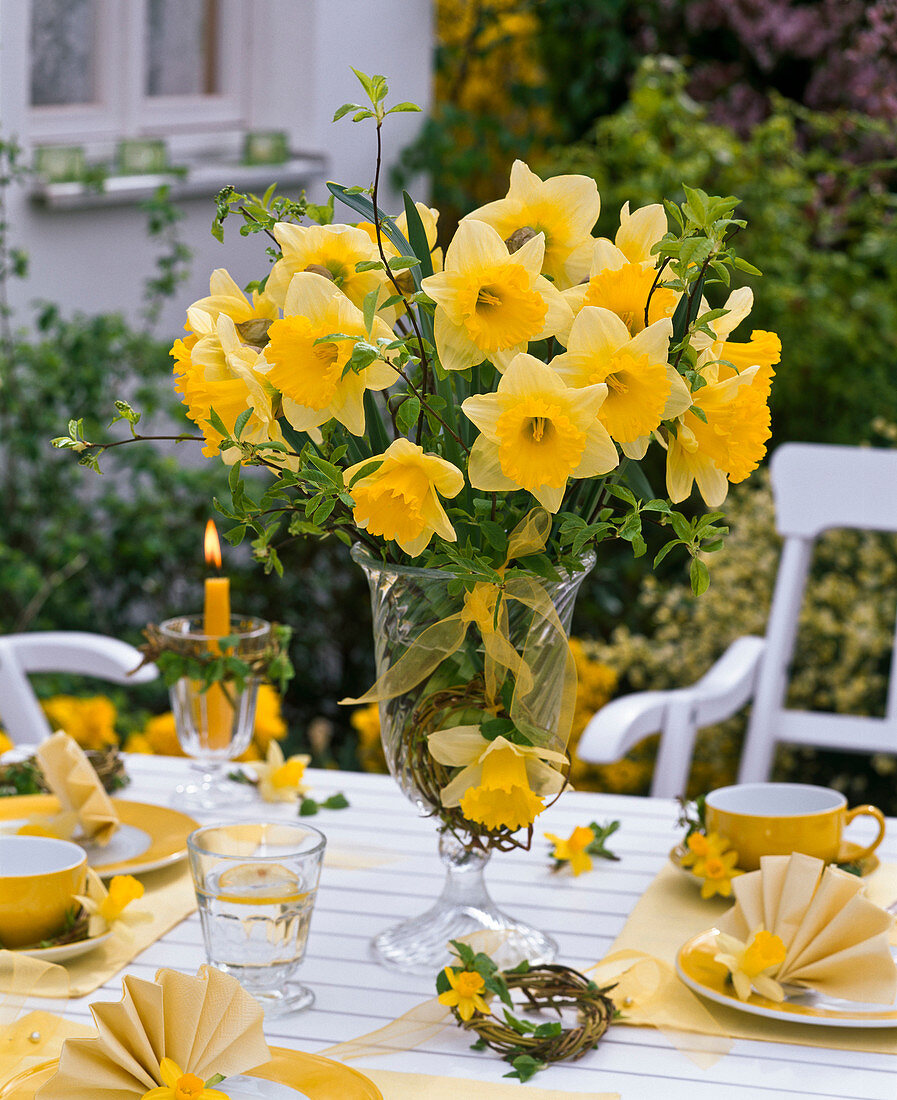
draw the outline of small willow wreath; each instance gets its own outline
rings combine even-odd
[[[513,969],[500,971],[492,959],[482,952],[476,953],[465,943],[451,941],[462,965],[444,968],[436,979],[440,1002],[448,1004],[454,999],[453,984],[448,974],[475,973],[483,977],[483,994],[494,993],[504,1006],[500,1018],[492,1006],[487,1014],[475,1008],[467,1020],[462,1017],[460,1004],[451,1004],[456,1023],[465,1030],[475,1032],[478,1038],[475,1048],[490,1047],[513,1066],[512,1075],[524,1081],[552,1062],[578,1060],[597,1045],[616,1015],[615,1005],[608,995],[613,986],[601,987],[573,968],[558,964],[531,966],[526,960]],[[526,998],[525,1010],[537,1012],[554,1011],[560,1017],[564,1009],[576,1009],[577,1025],[566,1029],[559,1020],[536,1024],[514,1015],[510,990],[519,990]]]

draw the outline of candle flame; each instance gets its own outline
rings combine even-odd
[[[204,550],[205,562],[210,565],[214,565],[217,569],[221,569],[222,561],[220,542],[214,521],[209,519],[205,528],[204,541]]]

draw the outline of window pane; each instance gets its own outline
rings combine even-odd
[[[219,90],[218,75],[218,0],[149,0],[147,7],[147,68],[146,95],[153,96],[216,94]]]
[[[31,0],[31,105],[40,106],[90,103],[96,100],[94,73],[96,14],[94,0]]]

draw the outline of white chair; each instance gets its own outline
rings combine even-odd
[[[733,715],[751,698],[753,702],[738,775],[738,782],[765,781],[769,776],[777,742],[872,752],[897,752],[897,645],[892,663],[885,717],[881,718],[785,709],[787,678],[815,539],[827,529],[844,528],[897,532],[897,451],[810,444],[784,444],[775,451],[770,466],[778,530],[784,541],[765,638],[747,636],[738,639],[695,685],[673,690],[640,692],[612,701],[591,719],[580,740],[577,754],[587,762],[608,763],[620,758],[642,738],[658,732],[662,735],[650,794],[669,798],[685,792],[697,730]]]
[[[52,732],[28,679],[29,674],[44,672],[61,672],[94,677],[121,684],[139,684],[154,680],[159,675],[155,665],[147,665],[134,673],[142,658],[141,653],[131,645],[110,637],[85,632],[62,631],[58,632],[31,632],[0,636],[0,722],[15,745],[38,744]]]

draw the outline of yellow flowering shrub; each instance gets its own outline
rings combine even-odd
[[[102,750],[116,745],[120,742],[115,728],[117,709],[108,696],[96,696],[81,698],[70,695],[57,695],[43,701],[41,705],[52,730],[62,730],[68,734],[84,749]]]

